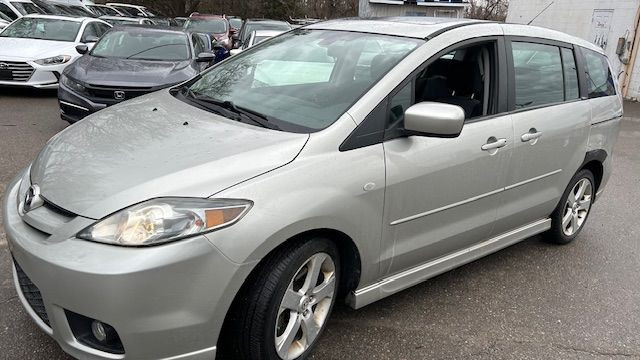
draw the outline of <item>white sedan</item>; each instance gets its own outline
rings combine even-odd
[[[105,32],[110,29],[111,25],[101,20],[93,18],[80,18],[45,15],[28,15],[13,22],[0,32],[0,86],[22,86],[47,89],[54,89],[58,87],[58,80],[64,68],[81,56],[76,50],[76,46],[84,44],[91,48]]]

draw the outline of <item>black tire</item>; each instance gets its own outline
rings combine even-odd
[[[549,242],[561,245],[565,245],[571,243],[579,235],[587,221],[590,214],[595,196],[596,188],[594,174],[585,168],[574,175],[564,193],[557,207],[551,215],[552,224],[551,225],[551,229],[546,232],[544,237]],[[570,235],[567,235],[564,230],[562,223],[566,205],[570,195],[574,195],[572,192],[577,183],[584,179],[588,180],[590,182],[593,193],[591,199],[591,204],[584,218],[584,221],[577,231]]]
[[[276,322],[278,318],[278,311],[283,297],[293,278],[309,259],[315,255],[323,253],[329,255],[335,266],[335,286],[331,303],[327,316],[327,320],[337,299],[340,275],[339,253],[334,243],[328,239],[315,237],[307,240],[293,242],[278,249],[264,260],[252,274],[247,281],[236,298],[223,327],[223,337],[219,343],[220,359],[279,360],[282,358],[277,354],[275,342]],[[297,359],[305,359],[313,349],[322,333],[328,321],[325,320],[318,335],[312,343]]]

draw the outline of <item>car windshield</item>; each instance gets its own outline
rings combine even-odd
[[[312,132],[325,128],[333,123],[387,72],[409,53],[425,41],[424,40],[353,32],[299,29],[280,36],[259,47],[246,51],[216,66],[189,85],[189,91],[180,91],[178,97],[200,106],[203,101],[213,102],[252,112],[273,120],[276,125],[283,130],[298,132]],[[370,46],[372,42],[379,46]]]
[[[39,18],[24,17],[19,19],[6,28],[0,35],[0,37],[39,39],[57,41],[74,42],[81,26],[81,22],[57,19]]]
[[[33,14],[43,13],[44,12],[35,5],[31,3],[19,2],[11,2],[11,3],[22,15]]]
[[[229,19],[229,22],[232,27],[238,29],[241,27],[243,22],[242,19],[238,18],[231,18],[233,19]]]
[[[131,59],[161,61],[180,61],[189,59],[190,54],[188,40],[186,34],[163,31],[136,31],[132,29],[121,30],[113,30],[104,35],[92,50],[91,55],[99,57]]]
[[[5,20],[3,21],[11,22],[12,20],[12,19],[8,17],[8,16],[1,12],[0,13],[0,20]]]
[[[190,19],[184,25],[185,29],[195,32],[213,33],[216,34],[225,33],[227,30],[227,23],[222,19]]]
[[[139,12],[134,8],[127,7],[123,6],[111,6],[114,8],[118,10],[126,15],[132,16],[134,17],[138,16]]]

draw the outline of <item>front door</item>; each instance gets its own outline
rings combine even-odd
[[[402,122],[402,113],[412,104],[428,100],[458,105],[465,111],[467,119],[459,138],[440,138],[416,136],[395,138],[384,142],[386,169],[386,184],[383,235],[389,251],[382,256],[391,259],[386,273],[392,274],[473,245],[490,237],[499,204],[497,197],[504,187],[505,170],[513,144],[513,131],[510,115],[498,116],[497,59],[499,54],[497,41],[481,41],[446,53],[391,95],[389,102],[390,124]]]

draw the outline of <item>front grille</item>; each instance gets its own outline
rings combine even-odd
[[[24,82],[28,81],[34,72],[34,68],[30,65],[26,63],[22,62],[14,62],[4,61],[0,60],[0,81],[11,81]]]
[[[20,290],[32,309],[45,324],[50,327],[50,323],[44,304],[41,293],[37,287],[29,278],[14,259],[14,264],[16,269],[18,280],[20,286]]]
[[[136,88],[132,87],[115,87],[95,85],[88,84],[86,87],[87,92],[94,100],[102,102],[112,103],[132,99],[147,94],[155,90],[155,88],[149,87]],[[119,98],[116,96],[116,92],[124,92],[124,98]]]

